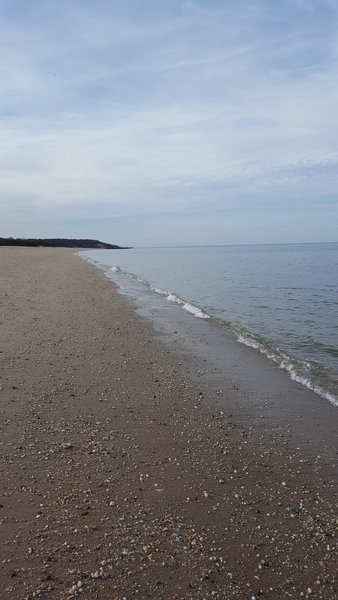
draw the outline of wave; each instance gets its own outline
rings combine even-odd
[[[308,362],[297,360],[287,355],[276,347],[268,344],[252,334],[236,328],[230,325],[230,328],[237,338],[238,342],[255,349],[279,366],[282,369],[288,372],[290,379],[299,383],[327,400],[334,405],[338,407],[338,397],[326,390],[319,384],[316,383],[311,375],[311,364]]]
[[[166,291],[156,287],[150,286],[150,289],[155,292],[166,297],[167,300],[175,303],[181,306],[185,310],[190,313],[199,318],[207,319],[211,317],[201,309],[190,303],[182,299],[175,294],[169,291]]]
[[[130,278],[140,283],[153,292],[165,297],[167,301],[175,303],[188,312],[198,318],[205,319],[212,319],[227,330],[236,337],[238,342],[244,345],[251,347],[267,357],[289,374],[290,379],[296,381],[327,400],[334,405],[338,407],[338,397],[326,390],[320,384],[315,382],[315,378],[312,375],[311,363],[292,358],[286,354],[277,347],[256,335],[230,322],[225,321],[208,314],[202,309],[179,297],[174,292],[162,289],[154,286],[148,281],[132,273],[123,270],[118,266],[114,266],[109,269],[120,276]]]
[[[118,273],[133,279],[144,285],[149,289],[154,292],[160,295],[165,296],[167,300],[175,303],[181,306],[185,310],[190,313],[199,318],[206,319],[210,318],[210,316],[198,307],[190,303],[179,297],[174,293],[170,291],[163,290],[159,288],[155,287],[145,279],[140,278],[134,274],[123,270],[118,266],[109,267],[111,272]]]

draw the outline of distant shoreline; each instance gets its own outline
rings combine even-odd
[[[34,247],[57,247],[103,249],[129,249],[129,247],[123,247],[99,241],[100,240],[84,239],[50,238],[30,238],[26,239],[22,238],[14,238],[11,237],[7,238],[0,238],[0,246],[11,246]]]

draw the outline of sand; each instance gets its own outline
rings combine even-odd
[[[309,399],[309,414],[303,413],[304,390],[276,374],[265,384],[276,389],[269,403],[239,356],[226,374],[197,369],[196,358],[137,313],[132,301],[120,295],[105,275],[66,249],[0,248],[0,454],[0,598],[15,600],[38,598],[61,599],[78,597],[103,600],[162,599],[224,599],[337,598],[335,531],[338,525],[335,510],[336,477],[333,465],[336,453],[333,420],[337,410],[315,395]],[[244,386],[234,384],[234,371]]]

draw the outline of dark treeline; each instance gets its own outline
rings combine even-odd
[[[0,238],[0,246],[18,246],[41,247],[59,247],[82,248],[90,248],[113,249],[123,249],[122,247],[102,242],[97,240],[83,239],[58,239],[60,238],[52,239],[27,239],[8,237],[10,238]]]

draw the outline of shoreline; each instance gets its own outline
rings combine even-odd
[[[229,341],[220,367],[217,331],[204,342],[200,319],[194,319],[193,339],[171,333],[170,318],[175,320],[177,330],[183,332],[190,315],[160,314],[156,329],[129,298],[121,295],[103,273],[66,249],[0,248],[1,338],[1,456],[0,543],[5,552],[1,567],[2,598],[111,598],[195,599],[280,598],[281,588],[287,597],[335,599],[337,593],[334,501],[336,442],[333,419],[335,408],[290,380],[277,366],[266,371],[264,358],[245,346]]]
[[[116,261],[110,262],[113,255],[103,252],[85,252],[78,254],[86,261],[105,271],[106,276],[113,280],[119,289],[120,293],[142,300],[146,303],[150,302],[156,316],[155,297],[158,303],[166,303],[171,302],[198,318],[207,319],[215,326],[224,332],[225,337],[230,334],[238,343],[252,348],[266,357],[281,369],[288,373],[289,378],[304,386],[329,402],[334,406],[338,408],[337,386],[334,385],[334,372],[328,379],[323,376],[318,377],[318,372],[313,372],[305,357],[290,353],[281,342],[281,349],[277,345],[277,341],[269,341],[269,336],[261,337],[259,333],[251,331],[238,323],[234,323],[231,319],[225,321],[211,312],[201,303],[197,303],[186,297],[177,295],[177,291],[169,291],[172,287],[163,287],[164,283],[163,278],[160,286],[153,281],[149,281],[135,271],[125,270],[119,266],[109,266]],[[149,310],[145,313],[153,320],[152,316]],[[323,372],[323,365],[318,366]]]
[[[212,390],[217,385],[217,403],[222,408],[227,408],[227,403],[238,409],[245,411],[250,418],[255,418],[255,412],[264,410],[265,417],[272,423],[289,420],[293,428],[294,439],[311,438],[311,447],[322,449],[321,443],[332,447],[328,450],[329,459],[333,465],[337,456],[332,448],[338,448],[337,409],[335,404],[300,382],[291,378],[288,372],[255,348],[239,342],[234,334],[219,326],[214,319],[199,319],[175,303],[167,302],[166,298],[153,293],[152,288],[139,291],[138,283],[121,289],[108,268],[98,263],[94,263],[94,267],[104,274],[117,288],[117,292],[126,299],[141,317],[146,318],[148,323],[163,337],[164,343],[171,346],[176,354],[181,353],[181,360],[190,376],[198,385],[201,377],[207,389],[211,390],[208,401],[212,404],[215,395]]]

